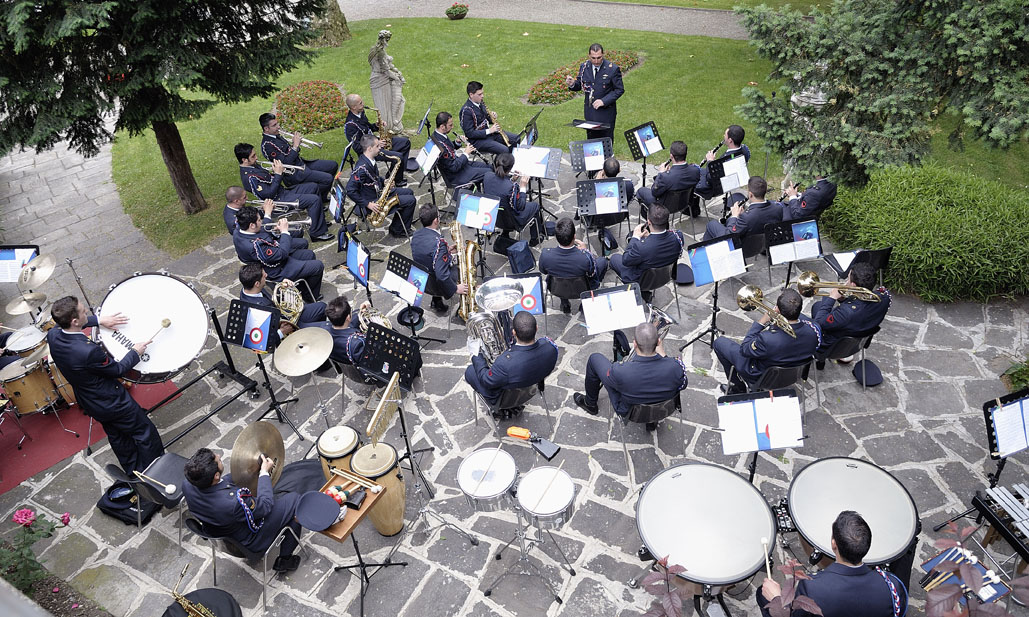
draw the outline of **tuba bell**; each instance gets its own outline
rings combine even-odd
[[[813,271],[805,271],[800,274],[797,281],[797,290],[803,297],[828,296],[828,294],[819,292],[819,288],[832,288],[839,289],[842,295],[854,297],[860,300],[874,302],[880,302],[880,297],[874,292],[863,287],[842,283],[835,283],[821,282],[817,274]]]
[[[736,300],[739,307],[745,311],[756,309],[768,315],[773,323],[793,338],[796,338],[796,334],[787,319],[776,310],[763,302],[763,293],[761,289],[753,285],[747,285],[740,289],[736,296]]]

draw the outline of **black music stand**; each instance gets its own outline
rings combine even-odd
[[[766,225],[764,231],[767,240],[770,263],[776,265],[788,262],[788,266],[784,288],[790,285],[793,262],[820,258],[822,253],[821,238],[817,222],[817,217],[812,216],[799,219]]]
[[[719,430],[722,436],[723,454],[743,454],[751,452],[752,456],[747,466],[749,473],[748,481],[753,484],[756,471],[759,452],[775,449],[798,448],[803,445],[802,412],[797,393],[794,387],[769,391],[722,396],[717,399],[719,415]],[[758,429],[762,418],[765,422],[765,432]],[[766,408],[774,413],[775,417],[767,417]],[[746,416],[746,422],[740,422],[737,416]],[[762,408],[760,414],[758,410],[759,401]]]
[[[526,124],[522,132],[518,133],[516,140],[521,147],[523,139],[527,142],[523,146],[532,146],[538,141],[539,135],[537,120],[545,108],[541,107]]]
[[[749,171],[747,171],[748,177],[744,179],[736,174],[732,174],[731,178],[735,176],[736,180],[730,181],[726,181],[727,173],[725,167],[726,163],[741,158],[743,159],[743,167],[746,171],[746,159],[742,153],[725,154],[721,157],[710,162],[708,169],[709,184],[718,181],[723,193],[723,211],[721,219],[723,223],[727,217],[730,207],[729,200],[732,190],[743,186],[749,178]]]
[[[741,274],[746,271],[741,249],[736,248],[740,235],[731,234],[729,235],[700,242],[687,246],[687,253],[694,276],[694,284],[698,287],[708,284],[714,283],[712,302],[712,313],[710,326],[696,335],[679,348],[681,353],[686,347],[699,340],[707,334],[711,335],[709,346],[713,347],[713,343],[717,336],[725,333],[717,325],[717,314],[721,310],[718,305],[718,283],[722,280]],[[712,262],[708,255],[708,247],[719,244],[728,241],[728,248],[733,257],[732,263]]]
[[[569,142],[569,151],[572,168],[576,175],[587,173],[590,178],[598,171],[603,170],[603,162],[613,155],[613,140],[609,137]],[[597,156],[600,160],[600,166],[596,165]]]
[[[520,174],[530,177],[527,199],[533,201],[533,180],[536,180],[536,193],[541,209],[555,219],[555,214],[544,205],[542,197],[551,195],[543,193],[542,184],[542,179],[557,181],[559,176],[562,155],[562,151],[558,148],[544,148],[536,146],[526,148],[516,148],[514,153],[516,160],[514,171]],[[537,167],[528,169],[522,161],[529,156],[529,151],[538,153],[542,150],[549,150],[544,170]]]
[[[388,256],[386,271],[379,285],[383,289],[397,296],[409,304],[396,315],[398,323],[410,329],[411,333],[410,338],[419,341],[446,343],[443,339],[417,335],[416,328],[424,322],[424,311],[420,306],[424,298],[424,292],[428,283],[429,273],[423,269],[410,258],[392,250]]]
[[[634,128],[625,131],[624,135],[634,160],[638,161],[642,160],[642,177],[641,186],[646,186],[647,170],[647,157],[664,149],[657,127],[653,121],[649,121]]]
[[[358,363],[363,373],[387,385],[394,371],[400,374],[399,387],[406,392],[411,392],[413,379],[419,373],[421,365],[420,347],[415,339],[376,323],[370,323],[366,334],[364,350]]]

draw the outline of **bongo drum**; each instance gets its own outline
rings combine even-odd
[[[367,478],[383,486],[386,491],[379,498],[374,508],[369,511],[368,515],[377,531],[384,536],[394,536],[403,529],[406,500],[406,486],[398,466],[398,455],[396,449],[383,442],[361,446],[351,457],[350,466],[351,471]]]
[[[333,476],[330,466],[346,470],[350,469],[349,463],[354,452],[361,444],[360,437],[356,430],[347,425],[329,428],[322,432],[317,441],[317,448],[326,481]]]
[[[497,448],[484,448],[471,453],[461,464],[458,470],[458,485],[472,509],[479,512],[490,512],[504,509],[510,504],[512,491],[517,475],[516,464],[511,454]]]

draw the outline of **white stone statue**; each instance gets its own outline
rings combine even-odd
[[[379,34],[377,43],[370,49],[368,60],[371,67],[370,82],[370,88],[375,105],[378,110],[381,124],[380,129],[384,128],[395,134],[401,133],[403,129],[402,118],[404,112],[406,101],[402,93],[402,88],[405,81],[400,71],[394,66],[392,57],[387,54],[386,48],[392,35],[389,30],[381,30]]]

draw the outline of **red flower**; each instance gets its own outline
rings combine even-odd
[[[30,509],[20,509],[15,512],[12,518],[13,522],[28,527],[32,525],[36,518],[35,512]]]

